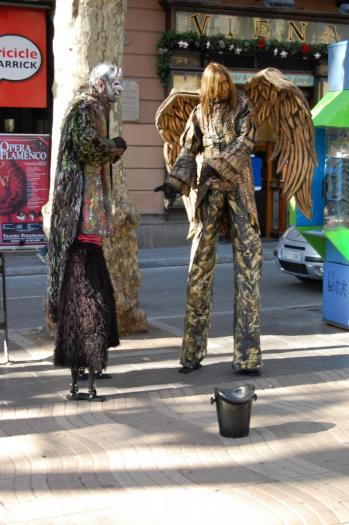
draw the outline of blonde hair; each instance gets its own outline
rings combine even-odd
[[[210,112],[211,106],[215,99],[222,99],[222,84],[224,80],[227,80],[229,84],[229,92],[228,101],[232,108],[235,109],[237,104],[237,91],[232,81],[228,70],[222,65],[211,61],[205,69],[202,76],[201,82],[200,99],[202,107],[202,113],[206,118]]]

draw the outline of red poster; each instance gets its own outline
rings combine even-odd
[[[0,107],[12,107],[47,108],[47,67],[46,44],[46,16],[44,10],[0,6]]]
[[[46,239],[43,230],[43,220],[41,210],[42,206],[48,201],[49,189],[49,155],[50,147],[48,135],[1,134],[0,139],[0,247],[8,246],[10,247],[39,245],[45,243]]]

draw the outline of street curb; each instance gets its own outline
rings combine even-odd
[[[46,275],[47,273],[47,266],[43,264],[41,266],[37,265],[38,266],[34,265],[23,266],[19,268],[6,268],[6,277],[20,276],[35,275]]]
[[[189,265],[189,257],[177,257],[175,258],[139,259],[138,264],[139,269],[161,268],[170,267],[181,267]],[[47,275],[47,266],[43,264],[23,266],[19,268],[11,268],[7,267],[6,272],[6,277],[15,277],[33,275]],[[216,264],[228,264],[233,262],[233,256],[218,256],[217,259]],[[268,261],[273,259],[273,253],[265,253],[263,260]]]
[[[139,268],[142,269],[161,267],[166,267],[189,266],[189,258],[177,258],[175,259],[168,259],[146,260],[139,260]],[[233,262],[233,256],[221,256],[217,258],[216,264],[225,264]],[[273,255],[268,254],[263,258],[264,261],[273,260]]]

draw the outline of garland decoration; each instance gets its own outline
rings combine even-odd
[[[187,32],[177,33],[173,31],[166,31],[158,42],[157,47],[158,52],[157,65],[158,74],[163,85],[167,87],[170,71],[170,60],[172,55],[177,51],[196,51],[209,58],[218,54],[225,56],[238,55],[249,55],[261,52],[268,52],[287,60],[287,57],[297,57],[306,60],[317,61],[321,58],[327,58],[327,44],[309,44],[302,42],[282,42],[275,39],[268,40],[261,37],[254,39],[237,39],[220,34],[210,36],[204,35],[201,36],[194,32]]]

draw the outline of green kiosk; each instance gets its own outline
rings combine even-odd
[[[307,220],[297,209],[294,217],[296,226],[324,259],[323,298],[323,318],[326,322],[349,330],[349,40],[329,45],[329,90],[312,110],[313,120],[315,128],[315,143],[319,164],[315,171],[312,191],[313,203],[313,211],[312,220]]]

